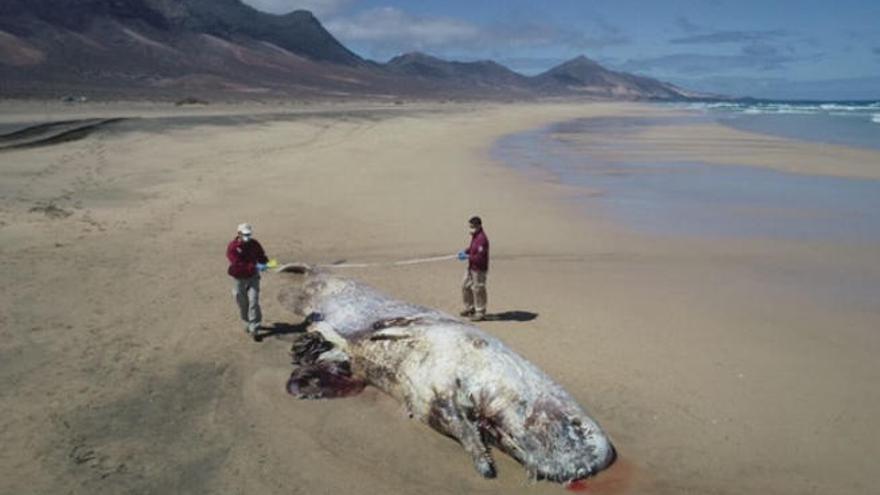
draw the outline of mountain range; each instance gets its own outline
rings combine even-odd
[[[310,12],[300,10],[282,16],[260,12],[237,0],[1,0],[0,11],[0,97],[83,95],[100,98],[143,96],[174,97],[184,94],[264,95],[306,97],[357,97],[525,98],[578,95],[592,98],[680,100],[698,95],[654,79],[610,70],[582,55],[534,77],[525,76],[493,61],[462,62],[448,61],[420,53],[407,53],[382,64],[361,58],[333,37]]]

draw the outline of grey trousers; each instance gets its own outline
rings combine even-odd
[[[485,314],[487,305],[487,291],[486,287],[487,275],[487,271],[482,271],[468,270],[465,275],[462,286],[462,293],[464,305],[466,310],[473,310],[479,314]]]
[[[233,293],[234,299],[239,309],[241,320],[247,325],[249,329],[254,330],[258,328],[262,320],[261,308],[259,304],[260,284],[260,275],[258,274],[246,279],[234,279]]]

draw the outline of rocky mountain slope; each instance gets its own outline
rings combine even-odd
[[[364,60],[335,39],[309,11],[296,11],[282,16],[260,12],[237,0],[2,0],[0,10],[0,96],[58,96],[77,93],[95,97],[177,96],[182,94],[216,92],[233,95],[263,95],[317,97],[436,97],[497,98],[577,95],[604,98],[647,99],[674,99],[686,96],[679,88],[645,77],[611,71],[582,56],[534,77],[523,76],[493,61],[451,62],[420,53],[403,54],[384,64]]]
[[[502,65],[490,60],[471,62],[464,62],[448,61],[417,52],[412,52],[393,58],[385,64],[385,68],[392,73],[413,77],[425,81],[433,81],[443,84],[515,90],[525,90],[529,85],[529,78],[517,73]]]
[[[670,84],[661,82],[655,79],[607,69],[596,62],[583,56],[579,56],[547,71],[535,77],[534,82],[537,87],[546,91],[568,91],[612,98],[655,99],[673,99],[682,97],[684,93],[678,88]]]

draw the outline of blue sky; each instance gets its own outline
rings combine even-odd
[[[694,89],[729,94],[773,98],[880,99],[880,0],[547,0],[543,1],[489,0],[402,1],[398,0],[244,0],[262,10],[281,14],[297,8],[311,9],[335,36],[361,56],[382,61],[401,53],[416,50],[455,60],[494,59],[524,74],[535,74],[582,53],[612,68],[648,75]]]

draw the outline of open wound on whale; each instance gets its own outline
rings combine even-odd
[[[613,463],[617,453],[606,434],[572,397],[540,370],[500,342],[473,325],[442,312],[393,299],[364,284],[299,264],[294,270],[280,270],[288,283],[279,294],[281,304],[308,319],[310,331],[297,337],[290,351],[295,368],[286,384],[289,393],[304,400],[353,396],[370,384],[401,402],[412,418],[457,441],[471,457],[474,467],[483,477],[492,478],[497,473],[490,449],[495,447],[522,463],[531,479],[568,483],[593,476]]]
[[[349,358],[331,343],[323,338],[320,333],[306,333],[298,338],[294,343],[291,350],[293,364],[298,365],[287,382],[287,392],[297,397],[306,399],[337,398],[350,396],[359,393],[367,385],[364,380],[353,376]]]

